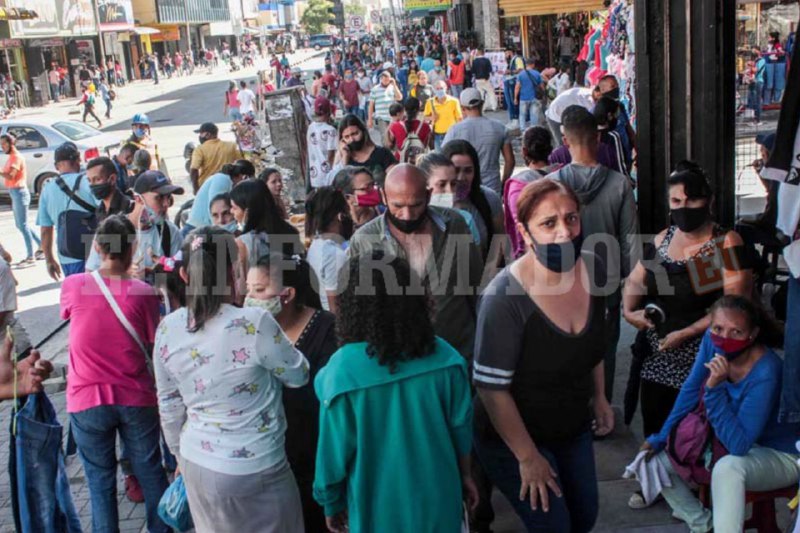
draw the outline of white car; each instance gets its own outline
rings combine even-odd
[[[81,152],[83,164],[94,158],[104,155],[109,157],[119,148],[121,141],[119,134],[108,134],[76,120],[52,120],[31,118],[0,121],[0,134],[12,134],[16,139],[16,147],[26,160],[28,188],[33,195],[38,195],[47,180],[57,175],[54,163],[54,151],[61,144],[69,141],[74,143]],[[8,156],[0,151],[0,169],[6,164]],[[2,182],[0,182],[0,193],[7,194]]]

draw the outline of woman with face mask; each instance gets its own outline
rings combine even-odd
[[[283,388],[298,388],[308,383],[310,365],[285,335],[271,314],[260,308],[235,306],[234,269],[238,257],[233,235],[212,226],[197,229],[188,234],[181,252],[183,261],[180,274],[186,283],[186,306],[165,317],[158,328],[154,352],[159,411],[166,441],[178,457],[194,525],[198,532],[219,531],[222,523],[228,531],[298,533],[304,531],[301,503],[296,482],[285,453],[284,440],[287,425],[282,400]]]
[[[692,533],[704,533],[708,531],[743,531],[745,520],[745,490],[770,491],[797,485],[800,473],[796,446],[798,424],[778,423],[783,361],[772,348],[783,346],[782,331],[755,302],[742,296],[726,295],[713,305],[709,314],[710,328],[704,333],[693,367],[666,421],[657,433],[650,435],[642,446],[646,459],[658,461],[668,473],[672,486],[662,488],[661,493],[673,511],[673,515],[687,523]],[[712,459],[709,467],[689,468],[683,466],[689,458],[682,453],[692,438],[711,440]],[[708,510],[692,492],[689,483],[710,483],[712,507]],[[704,431],[686,431],[699,414],[709,421]]]
[[[350,214],[354,224],[354,231],[380,215],[382,211],[381,196],[371,172],[363,167],[345,166],[335,174],[332,186],[343,193],[350,207]]]
[[[475,448],[485,474],[506,497],[528,531],[587,532],[593,528],[598,512],[598,491],[593,452],[593,435],[606,436],[614,429],[614,415],[604,393],[605,298],[597,288],[605,285],[599,260],[591,254],[581,254],[582,237],[579,200],[573,190],[559,181],[543,178],[527,185],[518,202],[518,226],[528,252],[498,274],[482,294],[478,310],[473,380],[479,392],[475,407]]]
[[[229,193],[224,193],[213,198],[210,204],[210,212],[213,225],[234,234],[238,231],[238,224],[231,213],[232,208],[231,199]]]
[[[332,313],[322,310],[314,272],[309,263],[297,256],[272,255],[260,258],[257,264],[250,268],[247,277],[247,296],[244,307],[259,307],[271,313],[289,340],[306,358],[310,366],[309,382],[301,388],[283,390],[283,404],[287,422],[286,445],[287,456],[298,483],[303,509],[304,522],[307,531],[326,531],[323,509],[313,500],[312,489],[315,466],[319,413],[319,402],[314,393],[314,379],[318,371],[325,366],[338,345],[335,333],[335,318]]]
[[[347,258],[346,252],[347,244],[354,231],[353,219],[350,214],[350,208],[342,192],[332,187],[322,187],[312,192],[305,204],[305,235],[310,244],[308,251],[308,260],[320,281],[320,297],[323,309],[336,313],[337,309],[336,301],[339,272],[346,262]]]
[[[750,295],[752,291],[752,270],[743,251],[743,241],[736,232],[725,230],[714,221],[711,211],[713,192],[702,169],[692,162],[681,162],[667,180],[669,201],[672,224],[645,247],[643,261],[637,264],[625,282],[623,297],[623,317],[639,331],[634,347],[633,377],[626,392],[626,422],[632,420],[640,390],[644,435],[652,435],[660,430],[693,366],[704,334],[710,324],[709,307],[724,294]],[[648,506],[639,493],[630,498],[629,507],[640,508]]]
[[[334,164],[335,171],[346,165],[367,167],[380,185],[383,183],[388,169],[398,163],[391,151],[381,146],[376,146],[372,141],[365,124],[356,115],[346,115],[339,125],[339,146]]]

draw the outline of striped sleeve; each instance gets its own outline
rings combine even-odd
[[[507,295],[505,289],[490,291],[501,284],[492,282],[479,301],[473,369],[473,380],[476,387],[499,390],[509,389],[513,381],[521,351],[524,325],[526,312],[522,307],[526,296]],[[495,281],[503,281],[498,279],[502,274]]]

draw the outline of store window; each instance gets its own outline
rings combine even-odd
[[[503,47],[505,48],[510,47],[516,49],[522,49],[521,17],[503,17],[500,19],[501,33],[503,40]]]
[[[47,147],[47,142],[44,136],[35,128],[18,126],[8,128],[7,132],[16,138],[16,147],[20,150],[30,150],[39,149]]]

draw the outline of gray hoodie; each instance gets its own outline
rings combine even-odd
[[[576,193],[581,203],[581,220],[584,239],[584,250],[590,250],[599,255],[608,267],[609,282],[619,283],[618,274],[623,278],[627,276],[640,258],[641,249],[637,208],[634,199],[632,187],[628,178],[621,174],[602,165],[589,167],[573,164],[569,164],[546,177],[556,179],[570,186]],[[619,243],[619,247],[614,243],[608,246],[599,245],[604,234],[609,236]]]

